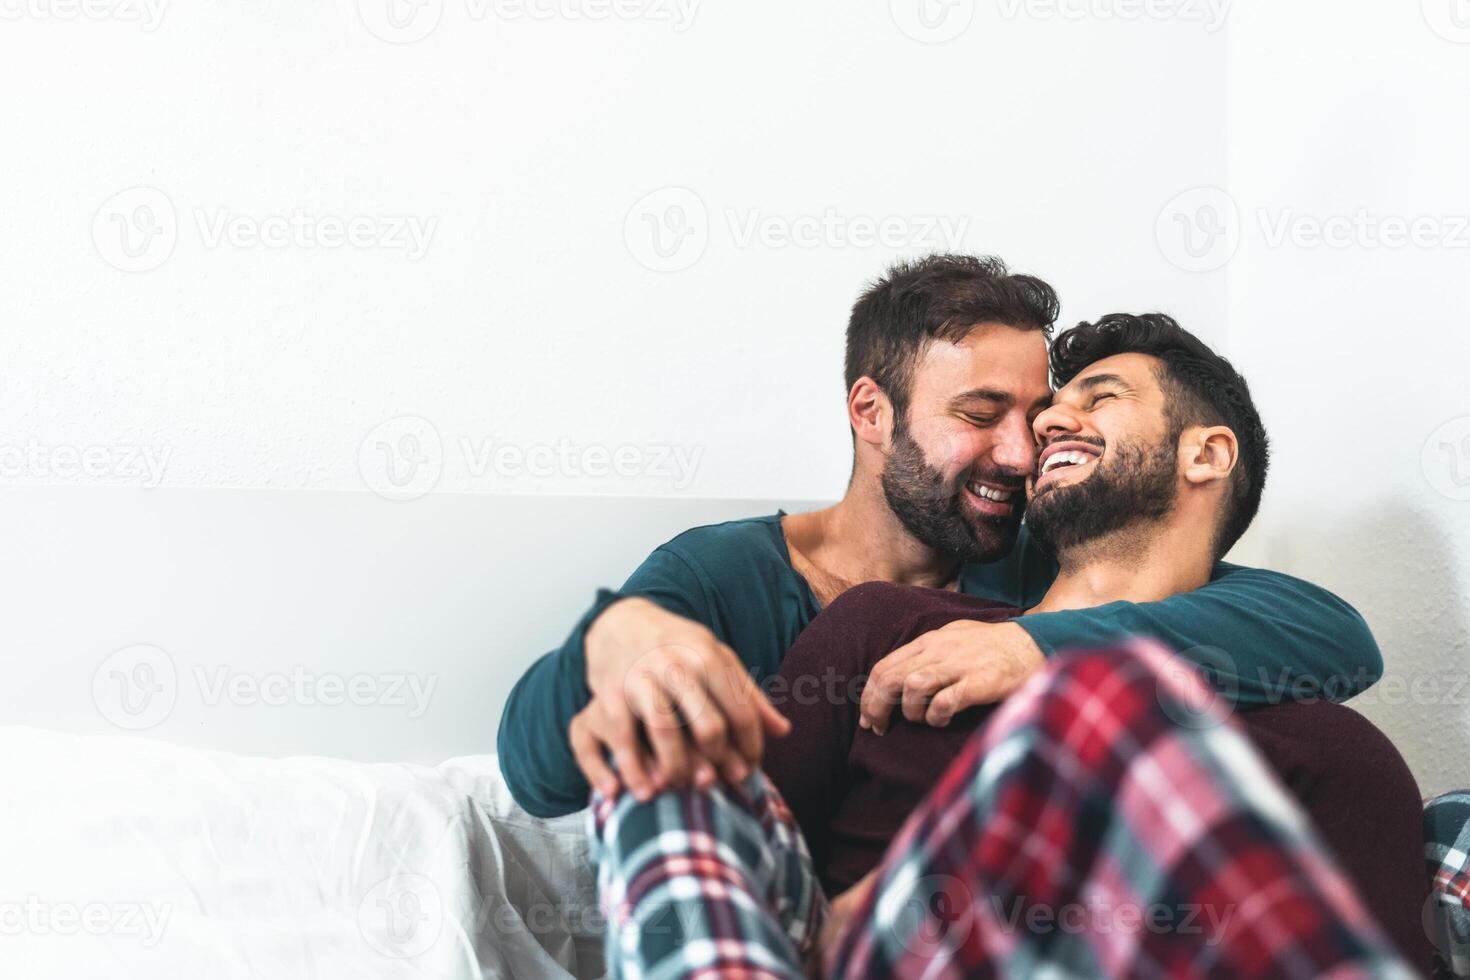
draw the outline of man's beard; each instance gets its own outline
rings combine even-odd
[[[895,424],[893,449],[886,460],[880,479],[887,503],[909,533],[925,545],[946,556],[965,561],[992,562],[1009,553],[1017,537],[1021,516],[1025,509],[1024,491],[1016,474],[975,470],[951,481],[928,463],[920,446],[912,439],[902,418]],[[1010,515],[994,516],[979,512],[963,497],[963,486],[971,479],[979,479],[1003,486],[1015,486],[1011,499],[1012,509]]]
[[[1026,521],[1035,539],[1060,559],[1071,550],[1131,526],[1159,520],[1171,512],[1177,493],[1177,436],[1148,447],[1137,442],[1117,444],[1109,457],[1099,459],[1091,475],[1076,483],[1044,488],[1029,502]]]

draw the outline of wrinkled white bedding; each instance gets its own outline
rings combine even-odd
[[[556,821],[534,821],[511,803],[493,756],[462,757],[436,767],[364,764],[323,758],[262,759],[189,749],[143,738],[78,736],[14,727],[0,729],[0,977],[130,980],[184,977],[206,980],[325,978],[509,978],[535,980],[599,976],[598,917],[579,816]]]

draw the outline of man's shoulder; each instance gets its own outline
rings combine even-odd
[[[713,629],[720,638],[738,650],[747,664],[759,666],[763,673],[774,673],[790,644],[816,614],[815,603],[809,588],[791,566],[781,525],[780,513],[690,528],[656,550],[656,558],[679,565],[673,573],[689,588],[696,589],[705,605],[698,619]]]
[[[660,550],[673,554],[687,563],[711,574],[718,574],[723,570],[747,571],[764,567],[789,567],[790,563],[780,525],[781,513],[693,527],[679,534],[661,546]]]

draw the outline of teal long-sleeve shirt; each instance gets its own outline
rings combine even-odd
[[[538,818],[563,815],[585,808],[590,788],[575,763],[568,737],[569,722],[589,701],[583,643],[587,628],[606,606],[622,597],[639,596],[706,626],[741,657],[758,684],[776,675],[786,651],[821,609],[811,589],[792,566],[778,514],[690,529],[654,551],[617,592],[603,590],[563,645],[537,660],[512,690],[502,716],[497,745],[502,770],[516,801]],[[1220,690],[1246,706],[1314,696],[1343,701],[1375,683],[1382,674],[1382,658],[1367,625],[1352,607],[1324,589],[1283,574],[1219,562],[1207,586],[1154,603],[1117,602],[1089,609],[1030,615],[1017,620],[1044,653],[1101,645],[1133,635],[1150,636],[1210,670]],[[1038,603],[1057,575],[1056,562],[1035,543],[1024,524],[1010,556],[997,562],[963,566],[959,590],[1026,609]]]

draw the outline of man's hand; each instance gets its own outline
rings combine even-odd
[[[961,620],[931,631],[890,653],[876,664],[867,681],[861,701],[859,725],[881,735],[887,730],[894,705],[901,705],[904,718],[939,728],[948,724],[955,714],[968,707],[1002,701],[1042,666],[1045,657],[1027,633],[1015,622],[995,623]]]
[[[768,701],[736,654],[703,625],[668,612],[645,598],[626,598],[612,604],[593,621],[585,639],[588,684],[594,700],[572,720],[569,732],[574,755],[587,780],[607,797],[616,792],[620,779],[642,803],[664,788],[709,787],[721,775],[733,783],[741,783],[762,760],[764,735],[784,736],[791,725]],[[607,765],[603,750],[611,751],[618,773]]]
[[[822,960],[827,950],[841,935],[848,922],[861,906],[876,883],[879,869],[874,869],[852,886],[832,900],[829,913],[819,933],[816,946],[811,956],[808,976],[820,976]]]

